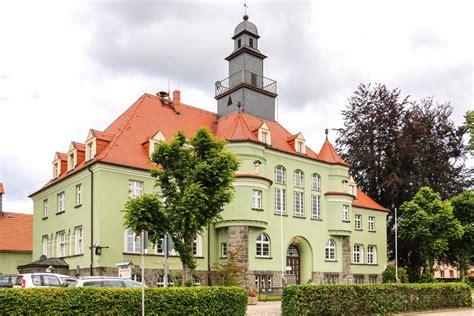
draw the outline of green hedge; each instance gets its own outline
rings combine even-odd
[[[141,315],[141,289],[119,289],[91,288],[83,287],[81,288],[44,288],[22,289],[0,289],[0,314],[5,315],[19,314],[40,315],[111,314],[116,315]],[[173,315],[245,315],[247,306],[247,292],[239,287],[177,287],[169,288],[145,289],[145,298],[146,314]]]
[[[287,287],[283,292],[282,315],[364,315],[408,312],[460,307],[472,307],[470,287],[462,283],[445,283],[443,284],[376,284],[354,285],[300,285]]]

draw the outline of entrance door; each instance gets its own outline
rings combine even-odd
[[[300,263],[299,252],[297,247],[293,245],[290,245],[287,250],[287,260],[286,265],[290,267],[291,267],[291,271],[287,271],[288,274],[295,275],[296,284],[300,284]]]

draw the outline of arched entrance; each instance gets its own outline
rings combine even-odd
[[[297,247],[293,245],[290,245],[287,249],[286,259],[287,273],[287,274],[292,275],[296,276],[295,277],[296,284],[300,284],[300,259],[299,252]]]

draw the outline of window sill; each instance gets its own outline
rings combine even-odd
[[[298,186],[294,185],[294,188],[303,190],[305,188],[302,186]]]
[[[312,188],[311,190],[315,192],[319,192],[320,194],[321,190],[320,189],[316,189]]]
[[[306,219],[306,217],[297,215],[293,215],[293,218],[304,219]]]
[[[372,233],[376,233],[376,230],[368,230],[368,232]]]
[[[323,219],[321,218],[313,218],[312,216],[311,220],[319,221],[323,221]]]
[[[339,261],[335,260],[331,260],[325,259],[325,262],[333,262],[337,263]]]
[[[347,223],[351,223],[351,221],[349,220],[342,220],[342,222]]]
[[[44,217],[42,217],[42,220],[47,220],[48,218],[48,216]]]
[[[378,264],[376,263],[351,263],[351,265],[362,266],[378,266]]]
[[[82,206],[82,204],[80,204],[73,207],[76,208],[76,209]]]
[[[256,259],[274,259],[272,257],[266,256],[255,256]]]
[[[288,214],[284,213],[283,214],[279,213],[274,213],[274,215],[279,216],[289,217],[288,216]]]
[[[357,228],[353,229],[356,231],[363,231],[363,229]]]
[[[64,211],[57,212],[56,215],[59,215],[65,213],[65,209]]]
[[[262,212],[264,211],[264,209],[258,208],[251,208],[252,210]]]
[[[228,259],[228,257],[227,256],[223,257],[221,257],[223,256],[219,257],[219,259]]]

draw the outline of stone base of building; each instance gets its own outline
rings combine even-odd
[[[350,274],[338,272],[312,272],[312,278],[313,284],[355,284],[378,283],[382,282],[382,274]]]

